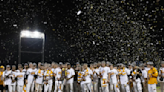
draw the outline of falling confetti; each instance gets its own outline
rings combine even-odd
[[[83,13],[79,10],[77,13],[77,15],[81,15],[79,14]]]
[[[162,0],[109,0],[100,1],[100,0],[91,1],[85,0],[76,0],[68,2],[62,0],[58,0],[54,2],[53,0],[41,0],[37,2],[38,4],[32,0],[29,0],[25,2],[21,0],[17,1],[13,0],[8,1],[6,0],[1,0],[0,7],[2,11],[0,11],[1,28],[0,35],[1,40],[0,43],[0,56],[1,62],[6,64],[8,62],[14,65],[18,60],[18,50],[19,34],[21,30],[26,29],[31,30],[38,29],[46,34],[45,45],[45,62],[52,62],[67,61],[73,63],[78,61],[81,62],[86,62],[90,63],[92,61],[97,62],[103,60],[113,62],[126,62],[126,63],[138,60],[145,62],[151,60],[157,63],[160,60],[162,60],[163,54],[162,54],[164,45],[163,30],[164,25],[163,20],[164,20],[163,13],[164,9],[163,5]],[[39,56],[31,55],[33,56],[27,55],[27,59],[32,58],[35,62]],[[34,48],[38,48],[35,45]]]

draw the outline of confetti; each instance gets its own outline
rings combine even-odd
[[[162,0],[157,0],[157,2],[140,0],[110,0],[100,1],[76,0],[68,2],[62,0],[58,0],[55,2],[52,0],[40,0],[37,5],[31,0],[24,2],[22,0],[18,1],[11,0],[10,2],[2,0],[1,5],[0,18],[2,19],[0,37],[1,39],[0,44],[0,52],[1,50],[0,58],[3,64],[7,64],[7,62],[13,64],[17,63],[18,59],[19,34],[21,30],[25,29],[32,30],[37,29],[42,32],[44,32],[46,36],[45,41],[45,52],[44,57],[45,62],[50,62],[54,61],[57,62],[61,61],[65,61],[73,63],[78,61],[79,62],[90,62],[92,61],[97,62],[103,60],[113,62],[123,62],[127,63],[138,60],[145,62],[148,60],[154,60],[154,62],[162,59],[162,53],[164,40],[162,32],[164,26],[163,19],[164,21],[163,12],[164,9],[162,5]],[[27,60],[21,62],[29,61],[27,59],[38,62],[42,58],[38,55],[33,55],[29,54],[25,55]],[[37,46],[42,46],[37,43],[26,47],[37,49]],[[152,50],[158,53],[152,53],[151,54]],[[25,42],[26,45],[29,42]]]

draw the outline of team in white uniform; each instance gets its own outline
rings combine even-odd
[[[77,74],[78,79],[77,77],[78,84],[80,84],[81,90],[80,92],[149,92],[147,87],[149,78],[149,81],[151,76],[148,77],[148,72],[151,73],[151,68],[149,65],[146,67],[143,65],[140,66],[140,68],[134,65],[135,66],[127,68],[122,64],[118,64],[118,67],[114,67],[114,65],[102,61],[102,62],[91,64],[90,65],[86,64],[80,65],[78,66],[79,70]],[[27,64],[25,65],[25,69],[20,65],[18,65],[18,69],[17,71],[15,66],[12,66],[12,70],[10,70],[10,65],[6,66],[6,70],[3,73],[5,89],[8,92],[42,92],[42,91],[47,92],[73,92],[75,72],[74,70],[69,63],[64,64],[60,63],[58,64],[54,63],[50,64],[38,64],[38,69],[36,64],[34,63],[35,64],[30,63],[28,68],[27,69]],[[159,71],[159,76],[158,81],[160,81],[161,91],[162,92],[163,92],[164,84],[164,62],[162,62]],[[55,86],[55,90],[52,90],[53,86]],[[53,85],[53,81],[54,83],[56,85]],[[143,89],[144,86],[144,91]]]

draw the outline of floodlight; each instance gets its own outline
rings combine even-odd
[[[29,37],[30,36],[30,32],[27,30],[23,30],[25,31],[21,31],[21,37]]]
[[[36,31],[22,30],[20,34],[19,48],[19,63],[21,63],[21,53],[37,53],[35,54],[39,53],[37,54],[42,54],[42,62],[44,62],[44,47],[45,41],[45,37],[44,33]],[[21,48],[21,40],[22,38],[26,38],[39,39],[43,40],[42,47],[42,51],[40,52],[24,51],[22,51]]]
[[[42,34],[37,31],[36,31],[34,32],[33,33],[33,37],[36,38],[40,38],[41,35]]]
[[[43,39],[44,37],[44,33],[43,33],[36,31],[32,32],[28,30],[25,30],[21,31],[20,37],[23,38],[39,38]]]

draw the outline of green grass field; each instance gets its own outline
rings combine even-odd
[[[160,87],[157,87],[157,92],[161,92],[160,89]]]

